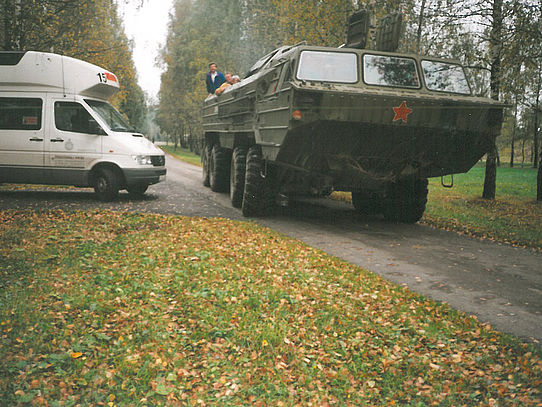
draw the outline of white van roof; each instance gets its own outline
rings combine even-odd
[[[57,92],[68,94],[75,94],[103,99],[107,99],[119,90],[119,81],[114,74],[98,66],[73,58],[50,53],[31,51],[25,52],[0,52],[0,91],[23,91],[30,92],[34,91]]]

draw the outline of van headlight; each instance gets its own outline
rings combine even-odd
[[[152,165],[151,158],[150,156],[144,155],[133,155],[132,158],[140,165]]]

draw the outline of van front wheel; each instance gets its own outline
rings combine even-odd
[[[148,185],[146,184],[137,184],[131,186],[127,188],[128,193],[133,196],[138,197],[142,197],[148,189]]]
[[[115,173],[109,169],[105,168],[100,170],[99,170],[95,178],[94,189],[96,194],[100,200],[105,202],[114,200],[118,195],[120,187],[119,179]]]

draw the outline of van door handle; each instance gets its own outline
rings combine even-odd
[[[50,142],[64,142],[64,140],[60,138],[54,138],[56,139],[51,139]]]
[[[42,142],[43,140],[43,138],[33,137],[29,139],[29,141]]]

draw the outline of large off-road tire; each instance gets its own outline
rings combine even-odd
[[[120,187],[120,180],[114,170],[106,168],[103,168],[98,171],[95,177],[94,182],[94,189],[97,196],[99,200],[106,202],[112,201],[117,198]]]
[[[208,187],[210,186],[209,173],[209,164],[211,157],[212,146],[205,144],[204,145],[201,156],[202,168],[202,182],[204,186]]]
[[[382,206],[383,198],[375,194],[371,194],[366,192],[356,191],[352,191],[352,203],[354,207],[359,213],[367,215],[374,215],[382,212]]]
[[[398,223],[416,223],[422,216],[426,208],[428,189],[428,183],[427,179],[422,179],[410,178],[390,185],[387,195],[383,210],[384,218],[390,221]]]
[[[230,197],[233,208],[241,208],[243,199],[246,171],[246,160],[247,152],[245,147],[236,147],[233,152],[230,169]]]
[[[229,187],[230,169],[230,163],[231,157],[228,149],[223,148],[217,144],[215,144],[212,149],[211,153],[211,157],[209,165],[209,181],[212,192],[227,192]]]
[[[149,185],[147,184],[137,184],[127,187],[127,190],[129,194],[135,197],[142,197],[145,193],[147,190]]]
[[[247,217],[262,216],[269,213],[273,205],[273,191],[272,186],[271,173],[265,178],[261,175],[264,171],[264,164],[262,158],[261,151],[258,146],[251,146],[247,152],[245,184],[242,205],[242,214]]]

